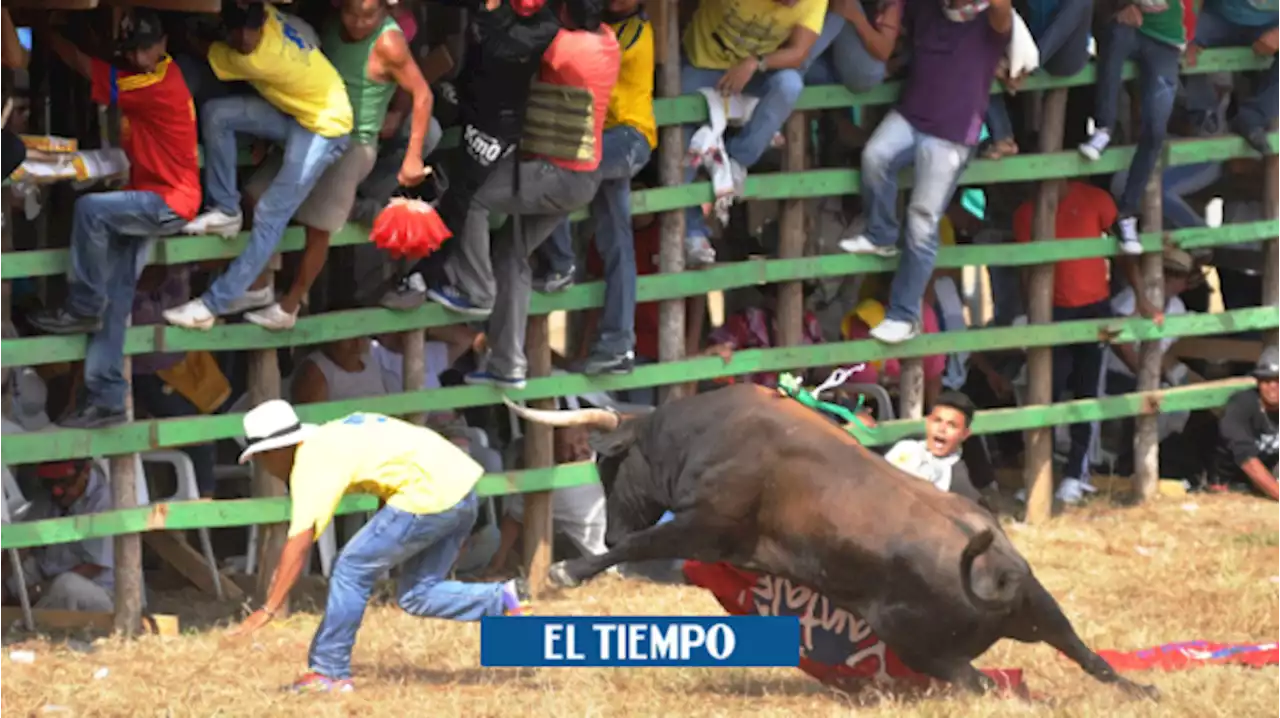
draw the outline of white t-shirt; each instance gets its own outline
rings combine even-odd
[[[388,393],[399,393],[405,391],[403,384],[403,356],[387,349],[375,340],[370,347],[374,362],[380,367],[384,387]],[[423,389],[440,389],[439,375],[451,367],[448,357],[448,345],[443,342],[431,340],[425,342],[424,351],[425,368]]]
[[[1111,299],[1111,308],[1116,317],[1125,317],[1134,315],[1136,311],[1136,305],[1133,287],[1127,287]],[[1106,366],[1107,371],[1130,377],[1135,375],[1121,359],[1114,349],[1107,351]],[[1178,295],[1166,301],[1165,317],[1187,314],[1185,305]],[[1174,337],[1169,337],[1160,340],[1162,351],[1167,352],[1172,345],[1178,340]],[[1134,351],[1138,351],[1139,343],[1135,342],[1132,346]]]
[[[903,470],[933,484],[941,491],[948,492],[951,488],[953,468],[961,457],[960,452],[944,457],[935,457],[928,449],[924,440],[900,440],[885,456],[886,460]]]

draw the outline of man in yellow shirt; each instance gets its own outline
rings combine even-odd
[[[189,234],[217,234],[229,238],[239,233],[243,222],[236,182],[237,134],[242,133],[284,144],[284,157],[280,171],[255,205],[251,238],[246,248],[210,286],[202,296],[163,313],[169,323],[193,329],[210,330],[218,315],[228,315],[271,305],[275,302],[272,286],[247,291],[268,264],[290,220],[327,168],[346,151],[353,124],[353,111],[342,78],[313,41],[313,32],[305,32],[271,5],[253,1],[246,6],[233,2],[224,5],[223,18],[228,40],[212,43],[207,54],[210,67],[221,81],[247,81],[261,96],[239,95],[209,100],[201,109],[208,210],[187,224],[183,231]]]
[[[604,266],[605,297],[598,338],[580,370],[589,375],[630,373],[634,364],[634,322],[637,272],[630,207],[631,180],[646,166],[657,143],[657,126],[653,108],[654,72],[654,32],[639,0],[609,0],[602,18],[613,28],[622,52],[618,77],[610,98],[602,137],[601,182],[589,211],[595,226],[594,241]],[[572,284],[575,267],[569,220],[564,220],[540,253],[549,270],[539,291],[558,292]]]
[[[741,93],[760,99],[751,117],[726,146],[731,163],[737,165],[735,175],[757,163],[791,112],[804,86],[802,69],[807,68],[809,53],[823,29],[828,0],[701,0],[684,34],[681,79],[682,92],[688,94],[706,88],[718,88],[725,96]],[[715,256],[700,206],[686,209],[686,262],[691,266],[714,263]],[[691,141],[696,126],[684,126],[686,142]],[[684,181],[693,183],[697,168],[688,168]]]
[[[526,591],[522,579],[500,583],[467,583],[445,580],[478,516],[478,499],[474,487],[485,471],[468,454],[433,431],[397,419],[373,413],[357,413],[319,426],[301,423],[291,404],[272,399],[247,412],[243,421],[248,446],[239,459],[242,464],[254,457],[276,478],[288,477],[292,511],[287,539],[263,607],[249,616],[233,633],[245,635],[268,623],[283,604],[309,557],[312,543],[328,529],[342,497],[350,493],[374,494],[386,504],[342,549],[333,566],[325,613],[309,651],[309,670],[293,686],[296,691],[352,691],[349,657],[377,577],[394,566],[402,566],[396,594],[400,608],[416,616],[477,622],[482,616],[521,615]]]

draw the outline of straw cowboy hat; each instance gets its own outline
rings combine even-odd
[[[284,400],[274,399],[263,403],[246,413],[243,420],[244,432],[248,445],[239,458],[239,463],[244,464],[256,454],[298,444],[306,440],[317,428],[316,424],[302,423],[290,403]]]

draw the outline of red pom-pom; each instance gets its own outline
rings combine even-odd
[[[438,249],[452,234],[434,208],[423,200],[400,198],[393,198],[386,208],[380,212],[375,221],[369,239],[397,259],[405,258],[422,259]]]

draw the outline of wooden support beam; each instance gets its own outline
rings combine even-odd
[[[524,494],[523,562],[531,596],[536,598],[545,586],[552,559],[553,525],[552,491],[541,491]],[[528,374],[530,378],[550,375],[552,369],[547,316],[536,316],[529,318],[525,349],[528,365]],[[552,427],[524,421],[523,466],[527,469],[549,467],[554,464]],[[543,399],[528,402],[530,407],[540,409],[556,409],[555,399]]]
[[[1146,415],[1135,418],[1134,451],[1134,496],[1139,503],[1157,495],[1159,478],[1159,446],[1158,415]],[[1137,375],[1137,390],[1142,391],[1159,390],[1163,369],[1163,344],[1158,341],[1142,341],[1139,346],[1139,363]],[[1144,191],[1141,224],[1143,231],[1158,231],[1162,226],[1162,178],[1164,162],[1160,161],[1155,167]],[[1165,305],[1162,251],[1144,253],[1141,258],[1141,269],[1145,295],[1152,305],[1163,310]]]
[[[778,324],[778,338],[780,346],[800,346],[803,341],[804,298],[802,281],[792,281],[777,286],[776,320]],[[791,259],[801,257],[804,252],[806,236],[805,199],[788,199],[782,205],[779,226],[779,259]],[[806,113],[796,111],[784,123],[785,153],[783,160],[783,171],[805,171],[807,162],[806,152],[808,123]]]
[[[420,328],[407,331],[402,334],[402,390],[406,392],[416,392],[424,388],[426,367],[425,356],[425,330]],[[411,423],[425,425],[426,413],[413,413],[404,418]]]
[[[271,349],[251,351],[249,357],[248,379],[251,408],[281,396],[281,381],[276,350]],[[286,539],[287,523],[276,523],[260,526],[258,534],[258,548],[256,598],[260,606],[265,601]],[[254,461],[253,466],[253,496],[258,497],[276,497],[285,496],[288,477],[273,477],[262,463]],[[279,611],[280,615],[287,616],[291,608],[287,595]]]
[[[656,93],[657,97],[674,98],[681,94],[680,69],[680,44],[678,0],[655,0],[654,4],[665,4],[663,32],[654,34],[664,38],[663,51],[667,60],[658,71]],[[678,361],[685,357],[685,300],[681,298],[664,300],[659,307],[659,361],[664,362]],[[683,210],[676,209],[662,214],[659,271],[663,274],[675,274],[685,271],[685,216]],[[661,127],[659,146],[659,171],[663,188],[673,188],[684,184],[683,160],[686,142],[680,124]],[[684,388],[678,384],[658,388],[660,401],[664,402],[679,398]]]
[[[1211,361],[1256,362],[1263,348],[1264,342],[1236,339],[1231,339],[1216,337],[1189,337],[1178,340],[1170,348],[1168,353],[1181,359],[1199,359]],[[1266,294],[1264,289],[1264,302]]]
[[[104,612],[88,612],[53,609],[33,609],[34,620],[38,629],[55,630],[80,630],[85,629],[110,633],[114,626],[114,617],[112,613]],[[148,614],[140,617],[140,624],[143,632],[164,636],[176,636],[180,634],[180,624],[178,616],[163,614]],[[0,607],[0,622],[6,627],[22,619],[19,607]]]
[[[901,371],[899,385],[899,400],[898,417],[906,419],[917,419],[923,417],[924,411],[924,371],[923,358],[908,358],[900,361]]]
[[[171,532],[151,532],[143,535],[143,540],[146,545],[200,590],[212,596],[217,593],[210,571],[210,567],[203,556]],[[220,571],[222,589],[226,599],[237,602],[243,600],[244,593],[229,574]]]
[[[1277,219],[1280,214],[1280,166],[1277,154],[1273,153],[1264,158],[1263,209],[1264,217],[1271,222],[1271,226],[1275,228]],[[1273,237],[1265,242],[1265,255],[1262,298],[1263,304],[1275,307],[1280,304],[1280,283],[1277,276],[1280,259],[1277,243],[1277,239]],[[1264,334],[1266,345],[1275,346],[1278,338],[1277,331],[1273,329]],[[1277,122],[1272,119],[1271,126],[1272,132],[1277,128]]]
[[[1041,427],[1026,432],[1024,478],[1027,493],[1025,521],[1029,523],[1044,522],[1050,518],[1052,511],[1053,483],[1052,461],[1053,449],[1053,428]],[[1030,267],[1028,322],[1032,326],[1052,323],[1054,265],[1047,263]],[[1027,353],[1028,383],[1026,405],[1052,404],[1052,346],[1030,348]],[[1045,154],[1061,149],[1065,121],[1067,89],[1056,89],[1047,92],[1044,101],[1044,120],[1040,137],[1040,152]],[[1038,189],[1033,228],[1033,239],[1038,242],[1053,242],[1056,232],[1056,216],[1059,200],[1060,182],[1048,180],[1041,183]]]

